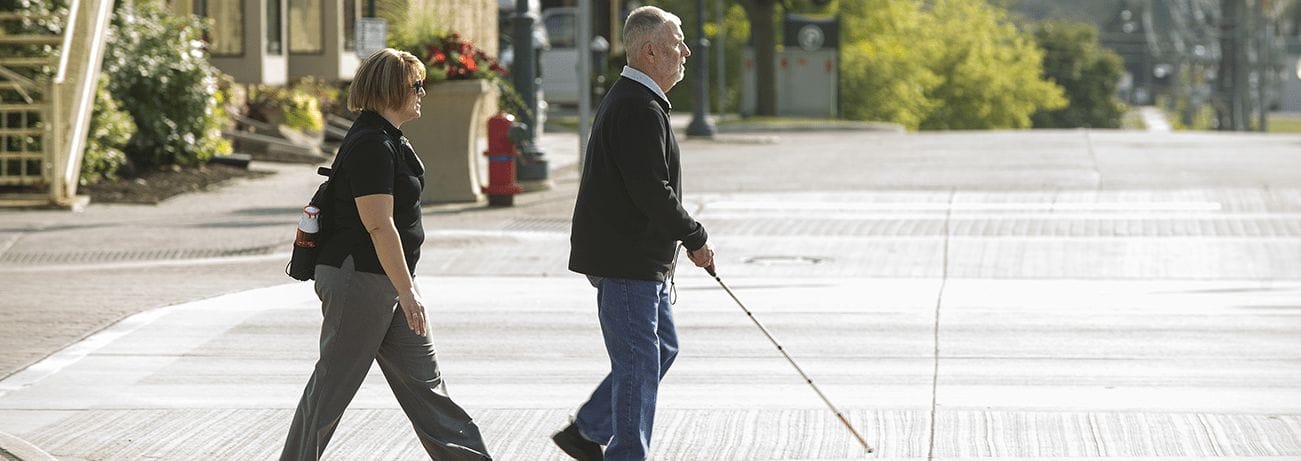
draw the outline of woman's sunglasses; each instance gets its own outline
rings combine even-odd
[[[426,85],[425,87],[426,80],[418,80],[413,83],[412,88],[417,92],[426,90]]]

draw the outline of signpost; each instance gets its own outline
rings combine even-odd
[[[356,52],[359,58],[363,60],[375,52],[380,50],[386,47],[387,27],[387,22],[384,18],[362,17],[357,19],[356,32]]]

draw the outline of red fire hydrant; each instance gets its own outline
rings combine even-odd
[[[488,149],[484,154],[489,159],[489,184],[482,189],[489,197],[488,202],[490,206],[513,206],[513,195],[520,193],[522,189],[516,182],[516,157],[520,155],[518,149],[511,140],[509,134],[512,127],[516,125],[513,116],[504,112],[500,112],[488,120]]]

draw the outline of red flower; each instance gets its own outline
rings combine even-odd
[[[452,33],[426,46],[426,62],[431,71],[443,74],[448,79],[492,78],[507,74],[506,70],[499,63],[486,53],[476,48],[471,41],[462,39],[459,34]],[[492,74],[486,71],[491,70]]]
[[[478,68],[478,64],[473,57],[468,54],[462,54],[459,58],[460,63],[463,65],[465,70],[469,73],[476,72]]]

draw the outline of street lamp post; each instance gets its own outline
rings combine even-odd
[[[696,49],[692,53],[701,57],[697,62],[702,63],[695,66],[696,76],[693,86],[695,97],[692,120],[687,129],[688,136],[695,137],[714,137],[715,130],[708,120],[708,106],[709,102],[708,83],[708,49],[709,43],[704,34],[704,19],[705,13],[704,0],[696,0],[696,21],[694,35],[698,37]]]
[[[537,124],[538,116],[536,57],[533,39],[533,31],[535,20],[530,11],[530,0],[516,0],[515,14],[512,19],[514,27],[513,35],[514,57],[512,65],[512,75],[513,83],[527,110],[518,115],[522,123],[527,124],[527,136],[518,146],[521,154],[517,162],[517,178],[526,190],[547,189],[549,165],[544,153],[537,145]]]

